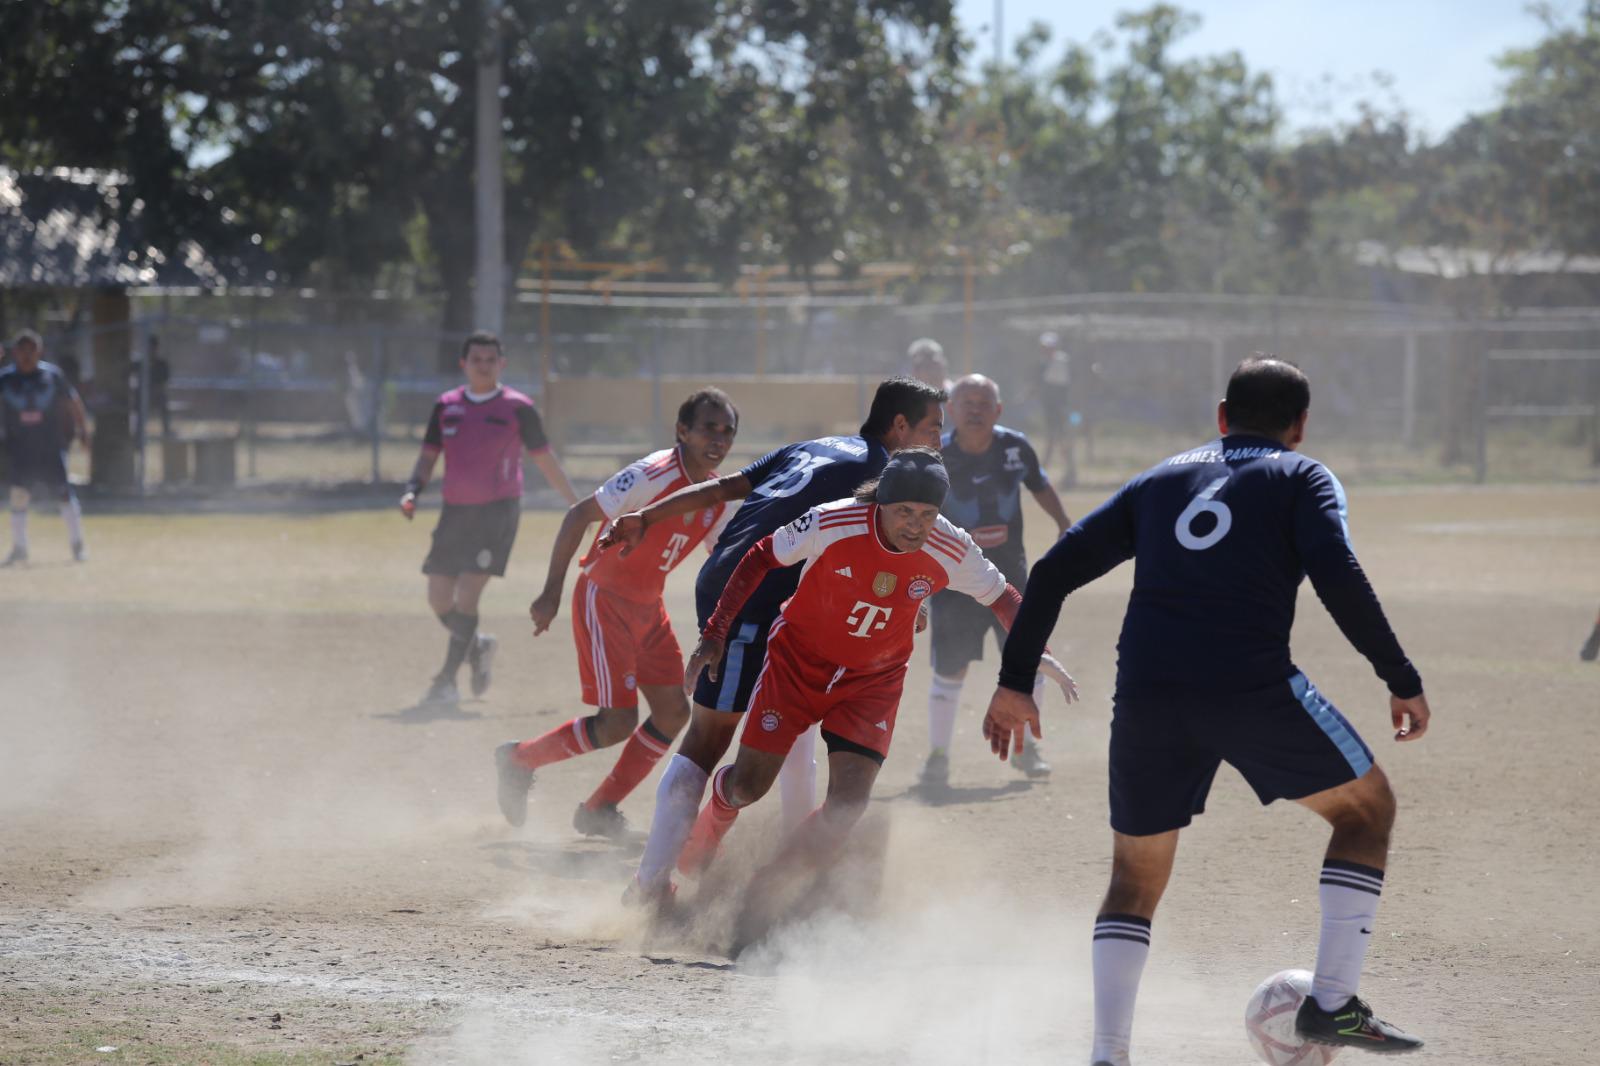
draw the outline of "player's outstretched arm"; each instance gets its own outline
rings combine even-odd
[[[748,496],[752,488],[750,481],[742,474],[737,473],[696,485],[687,486],[639,511],[618,516],[600,539],[599,546],[604,549],[619,545],[625,556],[638,546],[649,526],[664,520]]]
[[[590,525],[604,518],[603,511],[593,495],[575,503],[566,512],[552,548],[545,585],[541,593],[530,605],[530,616],[534,625],[534,635],[538,636],[548,629],[559,612],[565,577],[572,559],[577,552]]]
[[[1047,645],[1039,657],[1038,671],[1056,683],[1061,689],[1067,703],[1071,704],[1079,699],[1079,691],[1076,682],[1061,663],[1051,654]],[[1009,635],[1023,599],[1013,585],[1007,583],[999,596],[989,606]]]
[[[424,444],[399,503],[400,511],[408,521],[414,517],[417,499],[421,492],[430,481],[440,453],[438,449]]]
[[[91,451],[92,441],[92,435],[85,405],[74,389],[68,399],[70,414],[74,424],[75,433],[77,438],[86,452]]]
[[[553,450],[549,447],[529,452],[530,457],[552,487],[571,505],[579,504],[578,497]]]
[[[1418,739],[1426,733],[1431,717],[1431,712],[1425,694],[1420,692],[1416,696],[1405,699],[1391,695],[1391,713],[1392,723],[1396,731],[1395,736],[1396,741],[1409,741]]]
[[[982,735],[989,743],[992,751],[1002,761],[1008,759],[1012,750],[1021,750],[1026,730],[1036,738],[1042,737],[1039,709],[1030,695],[997,685],[982,724]]]

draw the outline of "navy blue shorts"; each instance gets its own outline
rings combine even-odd
[[[9,456],[8,482],[10,486],[32,490],[47,489],[64,498],[71,495],[68,476],[66,452],[34,449],[25,451],[19,448],[11,450]]]
[[[709,681],[709,671],[703,671],[697,681],[693,701],[696,705],[732,713],[743,713],[765,661],[769,631],[780,614],[775,611],[741,615],[732,626],[725,654],[717,668],[717,682]]]
[[[1373,754],[1350,724],[1301,672],[1275,687],[1235,697],[1196,700],[1180,696],[1118,698],[1114,708],[1110,748],[1110,801],[1112,829],[1127,835],[1144,836],[1182,828],[1202,811],[1218,766],[1224,760],[1239,771],[1264,805],[1276,799],[1299,799],[1358,779],[1373,765]]]

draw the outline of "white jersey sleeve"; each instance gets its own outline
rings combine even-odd
[[[968,595],[986,607],[998,599],[1005,589],[1007,581],[1003,574],[986,558],[967,532],[941,516],[936,519],[936,527],[924,549],[934,555],[944,567],[949,578],[948,588]]]
[[[825,545],[821,536],[821,509],[811,508],[789,523],[779,528],[772,535],[774,555],[783,566],[791,566],[815,557]]]
[[[594,498],[607,519],[614,519],[622,514],[640,510],[652,501],[659,488],[647,475],[648,470],[670,454],[670,450],[661,450],[635,461],[613,475],[595,491]]]

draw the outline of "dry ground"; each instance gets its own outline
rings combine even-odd
[[[617,901],[640,848],[577,840],[567,818],[610,762],[595,755],[542,772],[528,828],[512,832],[494,810],[490,749],[499,740],[539,733],[575,713],[577,682],[566,628],[533,641],[523,620],[554,527],[553,515],[528,516],[510,578],[491,587],[484,620],[505,642],[495,689],[451,718],[411,709],[444,646],[416,573],[432,516],[411,526],[388,514],[305,517],[90,517],[92,563],[70,567],[57,520],[35,516],[35,566],[0,577],[0,1063],[115,1062],[814,1063],[1082,1063],[1090,1024],[1087,932],[1107,868],[1104,759],[1115,634],[1129,578],[1127,567],[1071,600],[1054,642],[1085,687],[1085,704],[1046,708],[1053,780],[1030,787],[987,756],[975,729],[994,659],[973,674],[953,762],[959,802],[929,808],[907,794],[925,747],[926,664],[919,658],[872,819],[886,845],[883,891],[871,914],[819,914],[740,969],[718,956],[729,895],[706,904],[692,929],[650,936]],[[1590,1062],[1600,1030],[1600,905],[1596,904],[1600,667],[1575,658],[1600,599],[1600,495],[1593,488],[1356,491],[1352,519],[1358,548],[1426,682],[1437,716],[1433,734],[1414,746],[1389,743],[1382,688],[1305,591],[1296,659],[1366,734],[1395,781],[1403,811],[1364,991],[1386,1014],[1433,1040],[1419,1063]],[[1238,777],[1223,771],[1208,814],[1186,835],[1176,879],[1158,920],[1135,1039],[1140,1063],[1246,1066],[1241,1007],[1259,978],[1314,956],[1321,830],[1295,807],[1259,809]],[[772,812],[755,810],[735,830],[726,880],[770,846]],[[669,585],[669,605],[688,639],[690,567]],[[654,778],[624,805],[637,828],[649,824]]]

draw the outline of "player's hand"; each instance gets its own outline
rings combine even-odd
[[[559,611],[560,599],[560,590],[546,590],[530,604],[530,616],[534,624],[534,635],[537,636],[548,630]]]
[[[928,603],[925,599],[920,605],[914,627],[915,633],[919,634],[923,632],[928,628],[930,621],[930,611]]]
[[[416,493],[408,491],[401,496],[399,503],[399,507],[404,517],[408,520],[413,519],[416,509]]]
[[[685,694],[692,696],[702,670],[706,671],[709,679],[714,682],[718,679],[718,666],[725,652],[725,641],[703,635],[689,659],[685,671],[684,684]]]
[[[1020,750],[1024,740],[1025,731],[1031,731],[1034,738],[1042,738],[1039,710],[1029,695],[997,686],[982,724],[982,735],[989,741],[992,752],[1002,761],[1007,759],[1013,749]]]
[[[613,546],[620,546],[622,556],[627,556],[641,541],[647,528],[643,514],[639,512],[632,512],[617,517],[608,528],[603,531],[597,542],[597,546],[602,549],[607,549]]]
[[[1424,735],[1429,725],[1431,714],[1425,694],[1420,693],[1415,697],[1406,700],[1391,696],[1391,721],[1396,731],[1394,740],[1403,742],[1417,739]]]
[[[1040,659],[1039,672],[1057,684],[1061,689],[1068,704],[1075,702],[1081,697],[1076,681],[1053,655],[1046,653]]]

